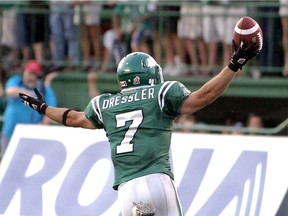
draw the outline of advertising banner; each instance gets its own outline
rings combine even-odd
[[[68,216],[121,216],[117,199],[117,191],[112,189],[113,181],[113,167],[111,162],[109,144],[103,130],[92,130],[54,126],[18,125],[0,166],[0,215],[10,216],[25,215],[36,215],[51,216],[55,215]],[[185,216],[214,216],[253,215],[270,216],[275,215],[288,187],[288,174],[287,170],[288,158],[288,137],[253,136],[209,134],[173,133],[170,156],[173,171],[175,175],[175,181]]]

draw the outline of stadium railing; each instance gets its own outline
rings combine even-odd
[[[281,32],[282,28],[279,13],[278,11],[280,3],[277,1],[246,1],[244,6],[248,9],[246,15],[251,16],[259,22],[264,32],[264,46],[260,56],[247,67],[246,66],[243,75],[246,76],[253,76],[257,77],[262,75],[267,76],[279,76],[283,69],[283,54]],[[179,12],[165,10],[162,6],[181,6],[181,1],[162,1],[157,2],[159,7],[155,15],[158,16],[160,24],[158,29],[160,37],[164,34],[163,27],[164,29],[164,20],[170,16],[179,16]],[[30,9],[25,6],[25,1],[18,1],[17,4],[22,5],[23,3],[24,7],[17,7],[18,12],[36,13],[49,14],[49,9]],[[101,12],[101,16],[102,20],[108,21],[112,19],[113,10],[106,6]],[[190,2],[185,2],[185,4],[195,7],[199,7],[203,5],[202,3],[192,1]],[[0,2],[0,17],[5,9],[5,4],[10,4],[6,1]],[[236,2],[233,1],[225,6],[243,6],[243,1]],[[49,49],[50,38],[48,34],[45,43],[45,47]],[[202,16],[201,12],[191,14],[187,13],[186,16]],[[79,55],[79,65],[78,69],[81,70],[83,62]],[[43,63],[49,65],[52,63],[50,59],[46,59]],[[148,1],[137,1],[137,4],[148,4]],[[103,1],[99,0],[98,3],[103,3],[103,5],[107,5],[107,1]],[[214,67],[217,69],[222,68],[222,65],[218,65]],[[43,4],[49,4],[49,1],[43,1]],[[84,16],[82,10],[80,10],[80,16]],[[69,65],[69,61],[64,61],[65,64]],[[129,1],[129,4],[135,4],[133,1]],[[4,64],[3,60],[1,57],[1,64]],[[161,48],[162,57],[164,52]],[[165,59],[162,58],[161,65]],[[80,32],[78,36],[80,42]],[[127,2],[123,2],[123,4],[128,4]],[[45,24],[48,29],[49,25]],[[17,3],[9,3],[13,5]],[[0,35],[2,33],[0,28]],[[49,32],[47,28],[47,33]]]
[[[192,126],[179,124],[175,123],[174,125],[174,129],[175,131],[188,130],[192,132],[196,132],[217,133],[222,134],[226,133],[233,134],[233,133],[238,134],[244,134],[265,135],[269,135],[273,136],[274,135],[278,135],[287,136],[288,134],[288,118],[285,120],[280,124],[276,127],[272,128],[263,128],[253,129],[245,127],[229,126],[212,125],[204,124],[196,124]]]
[[[278,135],[279,136],[287,136],[288,134],[288,118],[285,120],[280,124],[276,127],[272,128],[266,128],[252,129],[245,127],[228,126],[214,125],[203,124],[197,123],[194,125],[188,126],[190,125],[186,125],[175,123],[174,122],[173,131],[177,132],[183,130],[187,131],[187,130],[193,133],[194,132],[210,133],[223,134],[229,133],[244,134],[265,135],[274,136]],[[0,128],[1,128],[3,121],[3,115],[0,115]],[[53,123],[57,125],[59,124],[57,123]]]
[[[260,57],[245,67],[244,73],[240,75],[224,94],[224,96],[251,98],[263,98],[263,100],[273,98],[288,99],[288,79],[279,76],[283,68],[283,57],[281,41],[281,31],[280,18],[278,13],[279,1],[274,1],[268,2],[244,1],[248,11],[247,15],[253,16],[256,20],[263,20],[269,30],[265,31],[266,37],[264,43],[265,50],[263,51],[265,59],[265,64],[262,64]],[[89,100],[86,76],[81,70],[82,62],[80,61],[78,70],[72,73],[64,73],[59,75],[53,83],[58,98],[60,98],[59,105],[80,109],[83,109]],[[101,92],[115,92],[119,90],[116,80],[115,72],[111,73],[100,73],[98,78],[97,85]],[[190,77],[173,77],[173,79],[181,81],[191,90],[199,88],[208,78],[188,76]],[[168,16],[177,16],[180,14],[160,9],[157,14],[162,21]],[[101,13],[102,18],[106,20],[111,19],[112,13],[112,9],[104,9]],[[207,125],[207,131],[216,132],[221,129],[229,129],[222,126]],[[168,5],[175,6],[179,6],[181,1],[165,1],[165,3],[160,2],[160,6]],[[49,10],[30,10],[24,9],[28,12],[35,13],[44,13],[49,14]],[[0,49],[0,65],[3,65],[5,60]],[[190,2],[184,2],[196,7],[200,7],[200,3]],[[243,1],[230,3],[236,6],[243,6]],[[159,29],[160,36],[163,33],[163,23],[160,22]],[[274,132],[271,128],[265,131],[259,131],[269,134]],[[0,17],[4,9],[1,6],[4,1],[0,1]],[[43,63],[49,66],[52,62],[49,58]],[[261,73],[260,77],[252,75],[256,71]],[[46,47],[49,47],[49,38],[47,36]],[[200,12],[199,14],[186,14],[193,16],[201,16]],[[218,64],[217,69],[223,66]],[[169,77],[165,77],[166,80],[172,79]],[[241,106],[241,104],[236,104],[236,106]],[[283,119],[287,119],[287,114]],[[0,37],[2,32],[0,28]],[[101,1],[105,3],[108,1]],[[131,0],[129,3],[133,3]],[[233,131],[235,128],[231,128]],[[145,3],[145,1],[140,2]]]

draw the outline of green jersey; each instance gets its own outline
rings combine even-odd
[[[98,128],[104,128],[111,146],[111,156],[114,167],[114,174],[115,180],[113,188],[117,189],[120,184],[129,180],[146,175],[156,173],[166,173],[173,178],[169,161],[169,152],[173,121],[179,114],[182,102],[191,93],[182,83],[175,81],[168,81],[154,86],[146,86],[138,88],[126,89],[119,93],[115,94],[102,94],[92,99],[85,110],[86,117]]]

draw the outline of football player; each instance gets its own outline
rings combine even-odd
[[[259,51],[254,44],[247,47],[243,46],[233,52],[230,63],[220,73],[205,84],[198,90],[191,93],[184,85],[177,81],[163,81],[162,69],[150,55],[140,52],[131,53],[124,57],[119,64],[117,70],[118,81],[121,88],[121,92],[114,94],[104,93],[93,98],[83,112],[75,111],[70,109],[47,106],[45,100],[35,88],[36,98],[20,93],[19,95],[23,103],[63,125],[82,128],[99,129],[104,128],[110,143],[112,159],[115,171],[115,179],[113,187],[118,193],[122,214],[126,216],[146,215],[169,216],[178,216],[183,215],[176,188],[173,182],[173,175],[169,162],[169,152],[173,121],[176,117],[182,114],[191,114],[211,103],[221,95],[229,85],[235,76],[237,71],[245,65],[247,61],[257,55]]]

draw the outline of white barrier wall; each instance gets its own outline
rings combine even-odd
[[[120,216],[117,200],[117,192],[112,189],[113,179],[113,169],[111,163],[109,146],[103,130],[90,130],[53,126],[18,125],[16,129],[6,154],[0,166],[0,215],[40,215],[51,216],[55,215],[68,216],[87,216],[91,215]],[[287,170],[288,158],[288,138],[283,137],[245,136],[197,134],[187,134],[175,133],[172,138],[171,159],[175,176],[175,181],[185,215],[214,216],[251,215],[272,216],[276,213],[288,187],[288,174]]]

